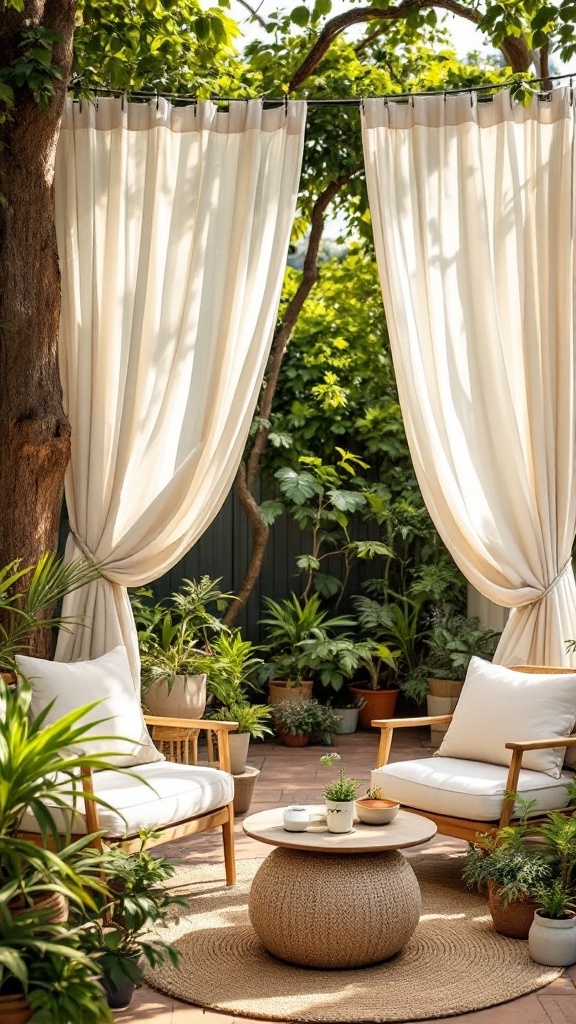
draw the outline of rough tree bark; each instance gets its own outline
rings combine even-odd
[[[272,405],[283,357],[303,305],[319,276],[318,255],[324,224],[325,213],[330,203],[350,179],[360,170],[361,165],[330,183],[317,199],[312,210],[310,231],[300,284],[287,306],[283,320],[276,327],[259,405],[259,418],[269,421]],[[252,590],[261,571],[267,544],[269,529],[260,516],[258,504],[252,493],[253,486],[260,472],[261,462],[270,428],[262,425],[257,433],[248,458],[241,463],[236,479],[236,491],[249,523],[252,537],[252,546],[249,564],[236,598],[227,611],[223,621],[229,625],[235,622]]]
[[[71,64],[76,0],[27,0],[23,13],[6,9],[0,15],[0,67],[9,67],[17,56],[23,27],[32,25],[59,32],[63,41],[54,45],[52,58],[63,78],[54,81],[54,94],[48,107],[40,108],[27,88],[15,89],[15,105],[0,131],[0,434],[1,438],[0,481],[3,509],[0,519],[0,566],[19,557],[25,565],[36,562],[42,551],[55,548],[62,500],[63,477],[70,455],[70,428],[63,410],[57,355],[58,326],[60,306],[60,281],[55,233],[53,181],[55,150]]]

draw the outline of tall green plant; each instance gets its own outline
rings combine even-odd
[[[39,559],[36,565],[20,568],[20,560],[15,560],[0,569],[0,669],[15,671],[15,655],[28,652],[30,642],[36,632],[57,627],[65,629],[78,621],[61,615],[55,609],[66,595],[88,584],[100,576],[99,568],[81,559],[66,563],[52,552],[45,552]]]

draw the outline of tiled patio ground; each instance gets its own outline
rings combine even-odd
[[[327,748],[312,746],[301,748],[288,748],[274,741],[251,746],[249,762],[262,769],[249,813],[275,806],[298,802],[321,803],[323,787],[330,775],[319,767],[319,757]],[[484,1010],[446,1019],[457,1024],[576,1024],[576,966],[567,970],[561,978],[537,992],[508,1003]],[[242,1022],[257,1024],[250,1020],[205,1010],[162,995],[145,986],[136,993],[130,1008],[117,1014],[119,1024],[142,1022],[149,1024],[228,1024]],[[359,732],[353,735],[339,737],[335,749],[342,755],[346,773],[366,781],[375,762],[377,743],[376,733]],[[215,831],[204,835],[168,844],[160,849],[163,855],[181,863],[222,862],[220,835]],[[398,730],[394,741],[392,759],[399,760],[425,756],[431,752],[426,747],[426,729]],[[272,849],[244,836],[241,818],[236,821],[236,855],[238,859],[265,856]],[[459,848],[464,845],[457,840],[440,837],[432,841],[440,848]]]

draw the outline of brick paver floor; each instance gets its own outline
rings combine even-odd
[[[330,775],[319,764],[319,756],[328,750],[315,745],[302,748],[288,748],[275,741],[251,745],[248,762],[262,769],[249,813],[275,806],[296,803],[322,803],[322,789]],[[566,970],[562,976],[550,985],[522,998],[488,1009],[445,1019],[458,1024],[576,1024],[576,966]],[[131,1007],[116,1014],[119,1024],[145,1023],[153,1024],[255,1024],[251,1020],[214,1012],[186,1004],[144,986],[135,993]],[[347,774],[367,781],[376,756],[377,734],[362,731],[349,736],[340,736],[335,747],[342,756]],[[223,861],[219,830],[161,846],[158,852],[181,863],[191,864]],[[431,752],[426,746],[427,729],[409,729],[396,731],[391,760],[401,760],[425,756]],[[270,852],[269,848],[245,836],[242,830],[242,816],[236,820],[236,859],[261,857]],[[437,836],[432,842],[440,849],[464,848],[460,841]]]

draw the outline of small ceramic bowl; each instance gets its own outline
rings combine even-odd
[[[394,819],[400,808],[400,804],[394,801],[387,799],[374,799],[364,798],[356,801],[356,810],[359,820],[365,824],[376,825],[388,824]]]

